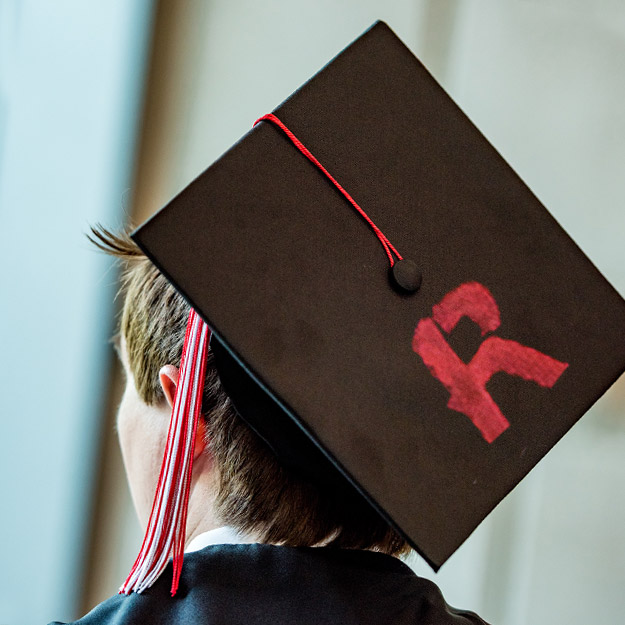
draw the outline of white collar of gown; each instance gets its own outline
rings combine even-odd
[[[223,544],[248,544],[256,542],[248,537],[237,532],[234,528],[228,526],[224,526],[200,534],[194,538],[185,549],[185,553],[188,553],[200,550],[210,545]]]

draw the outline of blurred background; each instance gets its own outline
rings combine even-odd
[[[115,228],[131,220],[137,224],[158,209],[241,136],[262,113],[267,113],[377,19],[384,19],[423,62],[613,284],[625,295],[625,4],[619,0],[341,0],[109,0],[105,2],[0,0],[0,417],[0,624],[10,625],[75,619],[118,590],[142,540],[125,481],[113,423],[122,384],[108,339],[114,330],[116,269],[91,248],[83,235],[96,220]],[[476,611],[488,621],[510,625],[622,624],[625,602],[625,385],[622,378],[548,455],[435,576],[416,556],[409,564],[440,585],[449,603]]]

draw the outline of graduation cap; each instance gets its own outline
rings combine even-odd
[[[376,23],[273,111],[133,235],[134,240],[191,304],[198,328],[204,321],[213,331],[210,345],[225,389],[238,412],[286,464],[322,483],[345,478],[437,570],[486,516],[608,388],[625,368],[625,308],[622,299],[491,145],[385,23]]]

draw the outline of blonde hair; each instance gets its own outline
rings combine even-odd
[[[219,476],[216,510],[221,521],[242,532],[255,535],[262,542],[295,546],[312,546],[320,544],[343,548],[371,549],[395,555],[409,551],[408,543],[377,514],[373,509],[349,484],[341,482],[334,489],[318,485],[282,466],[269,448],[238,416],[222,387],[209,349],[202,408],[206,423],[207,445],[214,457]],[[146,404],[151,405],[164,401],[158,373],[163,364],[180,365],[189,305],[130,238],[127,231],[115,234],[101,226],[95,226],[89,239],[100,249],[123,260],[121,291],[124,296],[120,330],[125,339],[128,361],[139,395]]]

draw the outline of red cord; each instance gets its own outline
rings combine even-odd
[[[393,252],[398,260],[404,260],[387,238],[371,219],[352,197],[324,167],[293,133],[272,113],[263,116],[255,121],[254,126],[261,121],[269,121],[281,129],[298,149],[302,153],[315,165],[320,169],[371,227],[382,244],[389,259],[390,265],[393,268],[395,261],[392,254]]]

